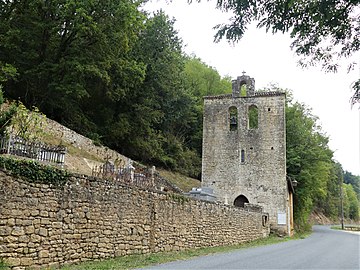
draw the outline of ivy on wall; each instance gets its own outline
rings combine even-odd
[[[46,165],[41,164],[37,162],[30,160],[21,160],[3,157],[4,156],[0,156],[0,169],[12,174],[13,176],[22,177],[29,181],[29,182],[38,183],[50,184],[60,186],[64,185],[69,179],[71,175],[69,172],[53,167]]]

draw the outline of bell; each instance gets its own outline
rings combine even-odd
[[[237,125],[237,120],[235,116],[231,116],[230,119],[230,125]]]

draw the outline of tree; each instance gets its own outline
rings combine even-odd
[[[341,215],[341,186],[343,183],[343,172],[341,164],[334,162],[332,167],[330,176],[329,180],[327,184],[327,191],[326,200],[319,200],[316,207],[320,209],[325,215],[333,220],[338,219]]]
[[[347,216],[348,217],[353,220],[358,221],[359,219],[359,202],[357,198],[357,196],[354,190],[352,185],[348,184],[344,184],[343,186],[346,193],[346,197],[348,201],[347,203],[348,207],[348,211]]]
[[[360,176],[353,175],[351,172],[345,171],[344,178],[344,183],[349,184],[351,184],[354,190],[357,195],[357,196],[360,201]]]
[[[92,132],[95,128],[91,118],[97,106],[89,108],[86,104],[96,104],[101,96],[102,103],[109,103],[122,97],[138,83],[142,81],[144,76],[144,66],[130,58],[129,54],[137,39],[139,31],[143,28],[144,15],[137,9],[142,1],[101,0],[87,1],[61,0],[49,1],[31,0],[27,1],[0,1],[0,62],[9,63],[18,71],[17,80],[7,80],[4,89],[7,96],[14,99],[19,99],[28,107],[36,106],[51,118],[55,119],[84,134]]]
[[[300,0],[287,1],[281,0],[265,0],[261,1],[245,0],[217,0],[217,8],[223,11],[232,13],[233,15],[229,22],[215,26],[217,30],[215,37],[215,41],[219,41],[224,37],[230,41],[237,42],[242,38],[249,24],[255,21],[259,28],[264,28],[273,33],[280,32],[284,33],[289,32],[293,41],[291,46],[299,56],[303,57],[300,63],[305,66],[320,63],[326,71],[336,71],[338,68],[337,58],[349,58],[355,53],[360,50],[360,23],[358,11],[360,2],[356,0],[343,0],[339,1],[331,0],[306,1]],[[354,94],[352,98],[352,104],[360,101],[360,79],[353,84]],[[355,63],[351,62],[349,68],[353,67]]]
[[[196,149],[197,153],[201,156],[202,150],[202,140],[203,110],[203,97],[205,96],[218,95],[227,93],[231,93],[232,89],[231,78],[227,76],[222,78],[216,69],[208,65],[194,55],[186,57],[184,72],[184,86],[187,92],[191,97],[194,103],[193,119],[193,123],[189,124],[188,127],[190,136],[188,140],[191,148]]]
[[[0,91],[2,88],[2,84],[6,82],[7,80],[12,79],[16,79],[16,77],[18,74],[16,68],[15,69],[12,65],[8,64],[5,63],[5,64],[0,61]],[[3,102],[1,101],[0,103],[2,104]]]
[[[317,117],[311,114],[311,110],[301,103],[296,102],[292,102],[290,92],[287,96],[286,107],[286,137],[287,175],[292,179],[297,181],[298,183],[294,197],[294,212],[295,222],[300,229],[305,229],[308,225],[308,218],[312,210],[326,199],[328,195],[328,184],[332,178],[337,179],[332,176],[333,166],[333,160],[332,162],[333,153],[328,146],[328,138],[322,133],[321,128],[317,123]]]
[[[11,79],[15,79],[18,74],[16,70],[12,65],[8,64],[3,64],[0,60],[0,136],[2,136],[6,135],[7,129],[10,124],[11,119],[15,113],[16,111],[16,106],[14,105],[9,106],[6,108],[4,108],[3,104],[5,100],[4,97],[2,88],[3,86],[2,84],[6,82],[7,80]]]
[[[11,128],[10,133],[20,137],[28,141],[34,141],[32,142],[38,141],[42,138],[44,134],[44,130],[46,123],[46,116],[39,111],[38,108],[34,107],[29,111],[21,102],[17,102],[19,103],[15,107],[15,113],[12,115],[9,127]]]
[[[35,106],[49,117],[76,131],[139,161],[181,171],[193,176],[198,176],[201,170],[202,97],[231,87],[230,81],[221,79],[217,71],[207,66],[195,75],[208,87],[204,90],[200,85],[192,87],[188,82],[189,77],[186,68],[190,60],[182,52],[182,42],[174,28],[174,21],[161,12],[151,15],[141,12],[139,6],[147,0],[91,0],[85,1],[63,0],[48,1],[36,0],[26,1],[0,1],[0,80],[4,85],[4,94],[7,98],[21,101],[28,108]],[[0,123],[8,122],[9,118],[0,116]],[[12,71],[18,72],[16,78],[10,76]]]
[[[228,93],[231,93],[231,78],[227,77],[221,78],[217,70],[209,66],[194,55],[193,55],[189,57],[188,56],[185,65],[185,70],[186,79],[185,81],[186,87],[194,96],[198,97],[201,102],[203,97],[209,95],[216,95]]]
[[[200,170],[200,156],[187,144],[189,135],[188,127],[192,126],[193,104],[192,97],[185,91],[183,79],[184,62],[185,58],[182,51],[182,42],[173,26],[174,21],[160,11],[146,18],[143,30],[139,34],[137,42],[131,51],[130,57],[144,66],[144,77],[140,84],[114,103],[112,121],[104,125],[99,121],[98,126],[103,126],[102,137],[106,144],[139,161],[185,172],[192,175],[197,175]]]

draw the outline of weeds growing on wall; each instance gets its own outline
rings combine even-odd
[[[41,164],[37,162],[30,160],[19,160],[0,156],[0,169],[4,170],[10,173],[15,176],[20,177],[26,178],[29,182],[38,183],[50,184],[60,186],[64,185],[68,181],[70,177],[70,173],[64,170],[49,166]]]
[[[0,258],[0,270],[6,270],[11,268],[6,264],[2,258]]]
[[[173,193],[172,193],[168,195],[172,200],[181,204],[183,204],[188,201],[189,201],[189,198],[185,197],[185,196]]]

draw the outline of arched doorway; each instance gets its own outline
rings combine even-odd
[[[234,201],[234,206],[236,207],[240,207],[244,208],[244,204],[247,203],[249,203],[249,200],[243,195],[241,195],[237,197]]]

